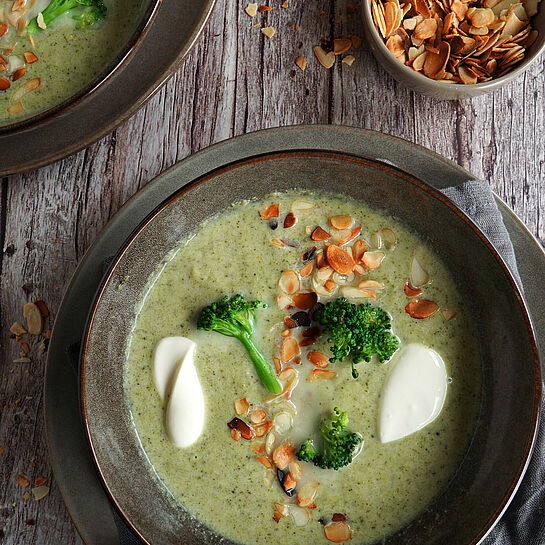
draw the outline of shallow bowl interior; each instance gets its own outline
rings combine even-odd
[[[371,0],[363,0],[361,9],[366,38],[372,51],[379,62],[392,76],[412,90],[441,99],[459,99],[470,98],[494,91],[504,86],[523,73],[545,50],[545,10],[541,4],[539,11],[532,19],[532,25],[539,33],[537,39],[527,51],[524,60],[511,71],[501,77],[487,82],[470,85],[462,84],[452,84],[440,82],[433,80],[398,61],[388,49],[374,23],[371,10]]]
[[[300,188],[340,193],[359,199],[394,216],[418,234],[443,256],[460,288],[470,301],[474,319],[479,325],[477,333],[483,366],[482,404],[474,438],[461,466],[447,488],[420,518],[382,542],[388,545],[467,545],[479,542],[503,511],[522,477],[532,446],[538,418],[541,381],[538,353],[530,321],[522,298],[504,264],[474,225],[435,189],[391,166],[351,156],[324,152],[295,152],[266,155],[232,164],[190,184],[171,197],[140,226],[117,256],[98,293],[90,316],[82,353],[82,398],[86,429],[97,468],[111,498],[126,521],[147,543],[157,545],[226,543],[181,509],[172,508],[172,499],[150,467],[133,426],[123,377],[127,342],[137,303],[150,275],[179,240],[196,230],[201,222],[225,209],[230,203],[263,196],[272,191]]]
[[[46,109],[12,123],[0,124],[0,135],[21,131],[53,116],[61,113],[87,97],[103,84],[108,79],[114,76],[116,71],[120,69],[125,61],[133,52],[143,38],[149,27],[153,21],[155,15],[161,4],[161,0],[142,0],[140,10],[138,21],[136,21],[134,30],[131,34],[129,39],[119,52],[103,70],[77,92],[58,103]]]

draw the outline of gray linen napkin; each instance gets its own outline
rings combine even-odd
[[[482,543],[482,545],[545,545],[545,424],[542,418],[534,451],[526,474],[511,504],[496,526]],[[489,185],[486,181],[469,181],[459,186],[446,188],[443,192],[471,217],[487,236],[507,263],[522,288],[522,284],[518,271],[513,246]]]
[[[541,424],[534,453],[526,475],[512,503],[500,521],[481,545],[545,545],[545,466],[542,462],[545,458],[545,429]],[[522,285],[519,275],[513,246],[489,185],[486,181],[469,181],[461,185],[444,189],[443,193],[457,204],[480,227],[502,256],[512,271],[520,286]],[[132,534],[114,510],[115,519],[119,530],[121,545],[141,545],[141,541]]]

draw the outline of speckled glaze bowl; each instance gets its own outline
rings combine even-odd
[[[50,109],[22,121],[8,125],[0,126],[0,176],[32,170],[63,158],[82,149],[110,132],[118,125],[137,111],[177,69],[193,47],[210,17],[216,0],[142,0],[142,14],[138,26],[124,49],[101,74],[76,94]]]
[[[451,201],[427,184],[387,164],[338,153],[306,150],[256,156],[224,167],[195,180],[166,200],[139,226],[115,258],[98,291],[88,321],[82,349],[81,392],[86,432],[98,473],[114,505],[131,529],[148,545],[202,544],[229,543],[173,504],[172,498],[149,464],[132,423],[124,380],[126,345],[138,301],[151,273],[180,239],[195,231],[204,220],[226,209],[230,203],[265,195],[271,191],[298,188],[322,190],[357,198],[394,216],[422,237],[443,256],[463,292],[471,303],[483,364],[482,404],[474,436],[463,462],[447,488],[418,519],[382,542],[386,545],[475,545],[481,541],[504,511],[523,476],[532,448],[539,416],[542,383],[539,356],[532,324],[523,298],[506,265],[481,232]]]
[[[501,77],[483,83],[471,84],[452,84],[436,81],[406,66],[395,58],[386,46],[374,22],[371,10],[371,0],[362,0],[362,16],[366,38],[372,51],[379,62],[393,77],[414,91],[440,99],[463,99],[477,96],[497,90],[507,84],[520,75],[545,52],[545,4],[541,4],[538,14],[532,18],[532,25],[539,33],[537,39],[527,51],[524,60],[511,71]]]

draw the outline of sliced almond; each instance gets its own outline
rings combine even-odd
[[[268,420],[264,422],[263,423],[254,425],[254,432],[256,437],[264,437],[269,431],[273,425],[273,422],[270,420]]]
[[[235,413],[239,416],[246,416],[248,413],[249,408],[249,404],[246,398],[242,398],[242,399],[235,400],[234,405]]]
[[[275,465],[281,470],[286,468],[291,460],[295,457],[295,449],[293,444],[288,443],[281,445],[274,450],[272,454],[272,459]]]
[[[273,37],[275,33],[275,29],[272,27],[271,26],[267,27],[261,28],[261,32],[270,39],[271,38]]]
[[[25,51],[23,54],[25,60],[27,64],[31,64],[37,61],[38,61],[38,57],[31,51]]]
[[[329,364],[329,358],[324,354],[320,352],[312,351],[307,352],[307,360],[311,363],[317,367],[322,368],[326,368]]]
[[[348,55],[342,59],[342,63],[347,65],[351,67],[355,60],[355,57],[351,55]]]
[[[300,353],[299,345],[296,340],[292,337],[288,337],[283,339],[282,346],[282,353],[281,358],[284,363],[289,361]]]
[[[329,220],[330,225],[336,229],[340,230],[347,229],[352,225],[353,221],[352,217],[349,215],[335,215],[337,216],[332,216]]]
[[[308,310],[314,307],[317,302],[318,298],[316,293],[312,291],[306,292],[299,293],[293,296],[293,302],[298,309],[304,310]]]
[[[237,442],[240,441],[241,436],[240,432],[236,429],[230,429],[230,434],[233,440]]]
[[[352,254],[355,264],[360,263],[362,258],[363,258],[364,253],[368,250],[367,244],[362,240],[356,240],[352,247]]]
[[[348,243],[358,236],[361,231],[361,225],[351,228],[338,231],[335,238],[339,246],[342,246]]]
[[[302,267],[299,271],[299,275],[303,278],[307,277],[311,275],[313,270],[313,264],[312,262],[308,262],[307,264]]]
[[[444,320],[447,322],[453,319],[457,316],[457,309],[452,307],[448,307],[450,308],[445,308],[441,310],[441,314],[442,314]]]
[[[410,315],[412,318],[419,319],[424,319],[429,317],[433,315],[440,307],[433,301],[426,299],[416,299],[408,302],[405,308],[406,313]]]
[[[293,302],[291,298],[285,295],[278,295],[276,299],[277,304],[279,308],[283,310],[288,308],[293,307]]]
[[[17,336],[21,336],[27,333],[27,331],[24,327],[20,322],[14,322],[10,328],[10,332]]]
[[[43,319],[39,309],[34,303],[27,303],[23,309],[23,314],[27,322],[27,328],[29,333],[33,335],[40,335],[43,330]]]
[[[322,227],[318,226],[313,230],[311,235],[311,239],[315,241],[324,241],[330,238],[331,234],[324,230]]]
[[[354,286],[343,286],[340,290],[342,296],[350,300],[353,299],[360,299],[369,298],[373,296],[368,294],[371,292],[365,290],[361,290]]]
[[[329,69],[334,65],[335,61],[335,54],[332,52],[326,53],[321,46],[314,46],[313,50],[317,59],[323,67]]]
[[[326,254],[329,265],[337,272],[343,275],[347,275],[351,273],[355,267],[355,263],[350,253],[343,249],[335,245],[331,245],[327,247]]]
[[[254,410],[249,414],[250,423],[251,422],[254,424],[258,424],[262,422],[266,419],[267,415],[266,411],[262,408],[259,408]]]
[[[385,256],[384,252],[376,250],[370,251],[365,252],[362,258],[362,263],[369,269],[374,269],[378,268],[381,264]]]
[[[358,289],[363,290],[380,290],[384,289],[384,284],[374,280],[364,280],[358,284]]]
[[[293,212],[289,212],[286,216],[283,224],[284,228],[290,228],[294,226],[297,222],[297,219]]]
[[[352,531],[348,525],[344,520],[340,522],[332,522],[328,524],[324,527],[324,533],[326,538],[330,541],[334,543],[340,543],[345,542],[351,539],[352,535]]]
[[[411,261],[409,282],[411,287],[415,288],[419,288],[429,283],[430,279],[429,274],[422,266],[416,256],[413,256]]]
[[[303,71],[305,70],[307,65],[307,61],[305,57],[301,56],[298,56],[295,61],[295,64]]]
[[[395,233],[392,229],[388,228],[382,228],[380,231],[382,240],[384,245],[387,250],[391,250],[396,246],[397,242],[397,238]]]
[[[299,200],[300,201],[294,201],[291,208],[293,212],[297,215],[306,212],[316,209],[318,206],[316,203],[307,201],[303,201]]]
[[[259,210],[259,214],[262,220],[268,220],[274,217],[278,217],[279,215],[279,205],[277,202],[276,204],[272,204],[267,208],[263,210]]]
[[[410,284],[408,279],[403,286],[403,290],[406,296],[410,297],[414,297],[420,295],[423,291],[419,288],[413,288]]]
[[[295,459],[291,460],[288,466],[289,467],[289,471],[292,475],[294,479],[298,481],[302,478],[303,474],[303,468],[302,463]]]
[[[309,523],[310,518],[310,514],[308,510],[304,508],[300,507],[296,505],[289,505],[289,511],[293,518],[296,526],[300,527],[304,526]]]
[[[317,494],[320,483],[316,481],[312,480],[308,480],[301,486],[297,492],[297,501],[301,507],[305,507],[312,504]]]
[[[292,428],[293,420],[293,415],[286,411],[281,411],[273,418],[273,424],[276,431],[280,434],[285,434]]]
[[[333,52],[335,55],[339,55],[344,53],[348,51],[351,47],[352,43],[351,39],[347,38],[337,38],[339,39],[334,39],[334,47]]]
[[[307,382],[313,382],[318,379],[325,379],[330,380],[336,377],[337,373],[333,371],[325,369],[313,369],[307,378]]]
[[[301,285],[299,275],[295,271],[291,270],[287,270],[282,273],[277,284],[282,292],[288,295],[291,295],[299,291]]]
[[[434,37],[437,31],[437,20],[430,18],[428,18],[423,21],[417,25],[414,31],[414,35],[417,39],[424,40]]]

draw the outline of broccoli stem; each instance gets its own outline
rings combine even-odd
[[[242,334],[236,336],[246,349],[258,375],[261,381],[268,391],[274,394],[278,394],[282,392],[282,386],[277,377],[276,372],[269,361],[264,357],[257,347],[252,337],[245,332]]]

